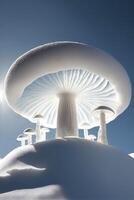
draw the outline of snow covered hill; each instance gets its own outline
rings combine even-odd
[[[131,153],[127,155],[131,156],[130,157],[134,158],[134,153]]]
[[[3,158],[0,164],[0,200],[12,199],[15,200],[19,199],[30,200],[52,199],[65,200],[134,200],[134,159],[127,155],[112,147],[93,142],[83,139],[58,139],[50,141],[43,142],[18,148],[9,153],[5,158]]]

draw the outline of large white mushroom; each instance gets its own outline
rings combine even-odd
[[[99,125],[99,121],[95,120],[91,113],[96,108],[104,105],[114,110],[114,114],[110,118],[106,119],[106,123],[110,122],[123,112],[129,105],[131,97],[131,85],[127,74],[124,68],[111,56],[100,50],[82,43],[72,42],[57,42],[40,46],[31,50],[20,57],[14,62],[6,76],[5,85],[5,90],[7,101],[13,110],[33,122],[33,116],[40,114],[45,117],[44,120],[44,126],[52,128],[57,128],[57,136],[63,137],[66,136],[78,136],[78,128],[84,129],[80,124],[83,120],[89,123],[89,128],[91,128]]]

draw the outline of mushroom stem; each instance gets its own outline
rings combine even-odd
[[[32,144],[32,135],[29,135],[28,138],[28,144]]]
[[[59,105],[58,109],[57,124],[57,131],[56,133],[57,137],[75,136],[78,136],[77,120],[76,111],[75,95],[71,93],[63,93],[59,94]]]
[[[42,139],[46,141],[46,132],[44,131],[42,135]]]
[[[84,129],[83,132],[84,130],[84,138],[87,138],[88,134],[88,129]]]
[[[25,146],[26,145],[25,140],[21,140],[21,146]]]
[[[105,113],[104,111],[100,111],[100,127],[98,133],[98,137],[97,141],[100,142],[104,144],[108,144],[107,135],[106,128]]]
[[[40,131],[41,133],[40,128],[40,120],[38,118],[36,125],[36,142],[39,142],[41,139],[41,134]]]
[[[41,136],[41,141],[46,141],[46,132],[42,130],[41,133],[42,131]]]

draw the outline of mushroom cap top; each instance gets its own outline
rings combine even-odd
[[[42,115],[38,114],[33,117],[35,119],[40,119],[44,118]]]
[[[20,134],[19,136],[18,134],[17,141],[20,141],[28,139],[28,136],[23,134]]]
[[[120,63],[116,61],[113,57],[103,51],[88,45],[76,42],[54,42],[56,43],[51,43],[40,46],[29,51],[17,59],[12,65],[7,74],[5,81],[5,92],[7,101],[9,105],[16,112],[32,121],[33,114],[32,110],[39,108],[35,114],[42,113],[46,118],[47,112],[41,110],[46,109],[39,105],[43,100],[43,96],[40,102],[36,98],[45,77],[46,79],[47,85],[49,85],[49,80],[52,84],[51,85],[55,90],[56,85],[58,81],[60,76],[60,72],[68,70],[74,70],[73,73],[69,72],[72,79],[75,83],[75,87],[79,81],[80,77],[83,82],[83,88],[86,83],[92,81],[92,87],[90,91],[93,91],[96,86],[98,94],[94,100],[94,107],[90,106],[90,109],[94,110],[97,101],[97,97],[100,97],[100,92],[98,86],[105,89],[104,96],[107,96],[106,92],[109,90],[109,95],[111,90],[113,90],[115,94],[115,101],[113,106],[112,104],[112,109],[114,109],[115,113],[113,118],[110,118],[110,122],[112,120],[124,111],[128,106],[130,102],[131,98],[131,85],[127,73]],[[18,99],[21,99],[21,96],[25,95],[25,90],[33,83],[37,81],[38,79],[38,90],[35,89],[31,96],[25,98],[25,104],[30,97],[32,100],[34,94],[34,102],[30,102],[29,106],[31,111],[28,113],[26,112],[17,105]],[[45,99],[44,97],[44,102],[55,106],[56,102],[51,94]],[[56,127],[55,120],[50,120],[52,121],[46,119],[45,126],[54,128]],[[81,116],[83,116],[85,111],[89,109],[89,107],[83,109],[83,104],[81,104]],[[49,118],[53,119],[56,114],[56,110],[55,110],[51,117],[51,112],[48,112]],[[105,102],[97,103],[96,107],[101,106],[107,101],[105,98]],[[97,125],[96,122],[92,123],[89,122],[91,128]],[[48,92],[49,94],[49,90],[45,90],[44,94]],[[54,76],[51,80],[51,73]],[[87,84],[88,87],[91,84]],[[33,90],[31,86],[30,90]],[[46,88],[50,90],[50,87]],[[85,98],[91,98],[89,96]],[[83,70],[85,74],[81,71]],[[89,71],[90,77],[88,74]],[[46,77],[47,75],[50,77]],[[75,79],[75,75],[77,76]],[[59,92],[57,89],[57,93]],[[57,77],[58,72],[58,79]],[[101,80],[103,83],[102,85]]]
[[[33,118],[33,122],[36,123],[37,123],[38,120],[40,120],[41,122],[45,119],[44,118],[41,114],[36,114],[38,115],[35,115],[31,118]]]
[[[105,106],[100,106],[96,108],[95,111],[105,111],[103,112],[108,111],[109,111],[113,113],[114,113],[114,110],[109,107]]]
[[[88,129],[90,125],[88,122],[83,122],[82,124],[81,122],[81,127],[83,127],[83,129]]]
[[[26,135],[35,135],[35,131],[31,128],[28,128],[26,129],[22,132]]]

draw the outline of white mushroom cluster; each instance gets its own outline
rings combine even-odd
[[[34,143],[33,138],[34,135],[35,137],[35,142],[39,142],[46,141],[47,137],[47,132],[48,134],[49,130],[47,127],[41,126],[42,123],[40,122],[44,119],[42,115],[39,114],[33,117],[33,118],[36,124],[36,127],[34,131],[32,128],[28,128],[23,131],[23,134],[21,134],[17,137],[17,141],[21,142],[21,146],[30,145]]]
[[[114,59],[114,58],[103,51],[82,43],[74,42],[56,42],[37,47],[31,50],[20,57],[14,62],[7,74],[5,82],[5,92],[7,101],[10,107],[16,112],[27,119],[32,122],[36,122],[36,142],[40,142],[46,136],[41,132],[45,129],[39,127],[42,125],[49,128],[56,128],[56,137],[78,137],[79,133],[79,129],[84,129],[84,138],[94,141],[95,137],[88,134],[88,129],[89,129],[99,126],[98,136],[97,141],[106,144],[108,144],[106,129],[106,124],[110,122],[120,115],[129,105],[131,98],[131,84],[127,73],[121,64]],[[31,142],[30,135],[28,136],[30,144]],[[86,127],[82,122],[87,123]],[[43,119],[43,125],[41,122]]]

